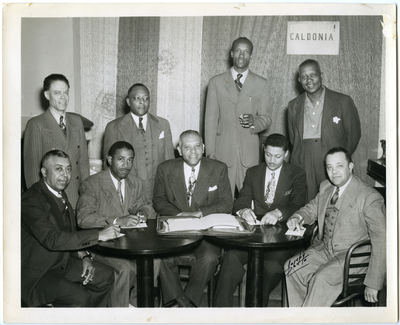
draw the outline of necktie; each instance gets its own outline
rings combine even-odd
[[[264,199],[265,199],[265,201],[269,208],[272,204],[274,199],[276,185],[275,182],[275,172],[272,172],[270,181],[268,183]]]
[[[118,185],[117,192],[120,202],[122,208],[123,206],[124,208],[123,199],[121,188],[121,181],[118,181]]]
[[[189,183],[187,195],[188,197],[189,206],[191,206],[192,197],[196,181],[195,174],[195,170],[193,167],[191,170],[191,174],[189,178]]]
[[[339,187],[336,187],[336,190],[334,194],[331,199],[330,203],[331,205],[335,205],[337,203],[339,196]]]
[[[139,117],[139,129],[143,136],[145,133],[145,132],[142,122],[143,118],[141,117]]]
[[[243,85],[242,84],[240,81],[240,79],[243,75],[242,74],[238,74],[237,76],[237,80],[236,78],[235,82],[238,93],[240,93]]]
[[[66,136],[66,126],[63,121],[64,117],[62,116],[60,116],[60,120],[59,125],[60,127]]]

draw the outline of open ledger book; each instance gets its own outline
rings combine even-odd
[[[173,234],[177,235],[182,234],[198,234],[215,236],[222,235],[251,235],[254,231],[253,227],[249,226],[245,221],[230,214],[212,214],[201,218],[183,217],[170,217],[166,216],[158,218],[157,229],[158,234],[163,235]]]

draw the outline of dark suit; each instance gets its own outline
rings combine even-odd
[[[98,244],[98,230],[76,231],[76,225],[72,207],[68,201],[67,196],[63,193],[68,208],[61,212],[59,199],[50,192],[42,179],[22,194],[21,211],[21,298],[24,305],[29,306],[38,306],[48,303],[58,306],[106,307],[114,277],[112,270],[100,264],[93,262],[96,269],[94,280],[82,287],[83,278],[81,278],[82,268],[82,263],[77,257],[76,251],[85,249]]]
[[[235,179],[230,175],[235,175],[234,167],[243,169],[242,173],[244,178],[245,169],[259,164],[260,150],[258,133],[264,131],[271,125],[272,119],[272,112],[270,90],[271,88],[268,81],[255,73],[249,71],[239,95],[230,69],[226,72],[218,75],[210,79],[207,93],[207,97],[205,113],[205,146],[206,154],[214,153],[217,159],[227,164],[232,191],[235,190]],[[254,115],[254,129],[250,128],[243,128],[239,122],[239,116],[247,113]],[[237,154],[240,158],[241,166],[237,166]],[[239,189],[242,185],[243,179],[237,185]]]
[[[72,169],[71,180],[65,191],[70,201],[73,208],[75,209],[79,194],[78,192],[81,181],[89,176],[89,163],[87,147],[87,142],[82,122],[79,116],[66,113],[66,125],[67,133],[66,137],[48,108],[44,113],[36,117],[31,118],[27,123],[24,138],[24,173],[27,189],[40,179],[40,165],[42,157],[49,151],[55,149],[61,150],[68,154],[70,158]]]
[[[142,135],[130,113],[124,116],[116,119],[107,124],[104,135],[103,158],[106,159],[111,145],[118,141],[125,141],[131,144],[134,148],[135,152],[135,156],[133,168],[129,176],[136,175],[143,181],[143,189],[146,199],[151,202],[153,195],[154,180],[157,168],[160,163],[166,160],[174,158],[174,150],[172,142],[172,137],[169,122],[165,119],[148,113],[146,132],[144,136]]]
[[[307,202],[316,196],[320,183],[327,178],[324,163],[324,159],[327,152],[334,147],[339,146],[344,148],[352,155],[356,149],[361,136],[361,132],[359,116],[355,104],[351,97],[331,90],[325,87],[325,94],[321,125],[321,137],[319,143],[315,145],[313,152],[306,149],[303,137],[304,127],[304,105],[306,97],[306,92],[289,102],[288,111],[288,128],[290,141],[293,146],[291,156],[291,163],[302,168],[306,171],[308,186],[308,193]],[[310,157],[315,157],[320,163],[316,166],[311,166],[306,159]]]
[[[202,158],[199,172],[192,198],[192,203],[190,207],[187,198],[187,189],[184,175],[183,158],[179,158],[163,162],[158,166],[154,190],[154,196],[153,200],[155,211],[161,215],[172,216],[179,214],[181,212],[193,212],[201,209],[203,216],[215,213],[231,213],[232,209],[232,200],[229,181],[227,174],[227,167],[224,163],[214,160],[206,158]],[[184,293],[199,307],[203,291],[205,286],[213,274],[218,263],[219,248],[205,241],[203,241],[198,247],[193,250],[196,258],[191,265],[190,277]],[[162,259],[160,274],[161,282],[163,289],[165,302],[178,298],[183,293],[178,274],[178,268],[173,257]]]
[[[97,174],[88,177],[82,184],[80,188],[81,195],[77,207],[77,218],[79,227],[88,228],[99,226],[106,226],[107,224],[112,224],[115,218],[129,215],[128,209],[130,209],[135,213],[140,209],[147,214],[148,217],[154,219],[156,214],[152,206],[147,203],[142,194],[142,182],[138,177],[134,176],[130,179],[125,179],[125,186],[124,207],[121,206],[116,189],[112,181],[109,168]],[[111,292],[110,303],[110,307],[129,307],[130,288],[136,285],[136,263],[126,259],[100,255],[96,254],[95,260],[111,267],[115,270],[114,278],[115,282]]]
[[[334,186],[327,180],[321,183],[320,190],[316,197],[305,206],[296,212],[304,219],[304,224],[312,224],[317,220],[319,229],[318,240],[305,252],[307,267],[291,270],[291,275],[286,278],[289,303],[289,307],[312,306],[330,307],[337,298],[341,291],[343,282],[343,266],[346,253],[352,244],[370,238],[372,247],[370,262],[364,284],[372,289],[380,290],[384,283],[386,276],[386,211],[383,197],[375,190],[364,183],[357,177],[353,175],[348,186],[340,197],[335,206],[336,217],[333,221],[331,216],[327,216],[327,208],[334,191]],[[328,233],[326,223],[332,223],[333,231]],[[360,272],[366,269],[353,269],[353,272]],[[289,270],[288,261],[284,269]],[[360,252],[368,248],[359,248]],[[360,259],[358,263],[364,262]]]
[[[279,223],[284,223],[294,212],[305,204],[306,188],[307,190],[305,172],[300,168],[284,162],[279,177],[273,202],[270,208],[265,202],[264,197],[265,191],[266,163],[248,169],[246,173],[246,177],[238,198],[235,202],[233,210],[235,213],[241,209],[251,207],[251,201],[254,200],[254,211],[259,220],[267,213],[278,208],[282,213],[282,219]],[[247,264],[248,251],[232,249],[225,255],[221,268],[216,289],[214,305],[217,307],[232,307],[234,290],[242,279],[245,272],[243,265]],[[284,262],[295,253],[296,249],[291,248],[287,249],[280,249],[270,250],[264,254],[265,263],[264,270],[263,305],[264,307],[268,306],[269,295],[282,278]]]

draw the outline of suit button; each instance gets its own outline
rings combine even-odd
[[[80,147],[78,144],[77,148],[79,149]]]
[[[76,164],[78,164],[78,161],[76,161]]]
[[[79,176],[77,176],[77,180],[79,180]]]

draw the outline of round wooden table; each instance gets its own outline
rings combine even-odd
[[[99,242],[98,247],[99,252],[117,257],[132,258],[136,259],[137,267],[137,287],[138,307],[154,307],[154,256],[170,253],[185,251],[199,244],[202,240],[202,236],[175,237],[164,236],[158,236],[156,230],[156,220],[150,218],[147,222],[148,227],[144,228],[124,229],[120,231],[126,235],[110,241],[103,242]]]
[[[246,307],[262,307],[263,293],[263,279],[264,257],[264,251],[273,248],[293,246],[305,244],[311,238],[312,232],[312,226],[306,226],[306,231],[302,237],[284,235],[288,229],[286,224],[278,224],[274,226],[257,226],[253,235],[249,237],[236,238],[234,237],[207,237],[208,240],[223,246],[230,246],[247,249],[248,251],[247,277],[246,292]]]

